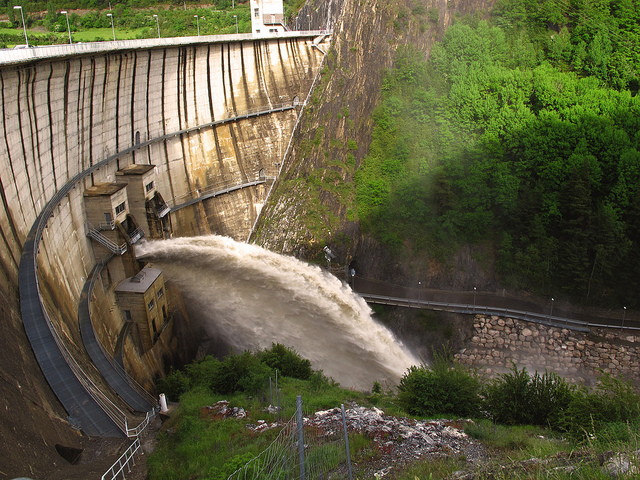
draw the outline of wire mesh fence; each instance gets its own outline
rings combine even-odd
[[[343,405],[341,408],[343,421],[341,425],[330,424],[324,425],[311,421],[304,415],[301,397],[297,396],[296,411],[283,426],[279,434],[269,447],[245,465],[229,476],[227,480],[253,480],[338,479],[351,478],[348,439]]]

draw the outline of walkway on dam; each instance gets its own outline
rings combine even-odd
[[[631,318],[626,316],[626,309],[620,308],[620,312],[601,311],[555,304],[551,299],[547,305],[535,301],[487,292],[469,291],[448,291],[404,286],[375,280],[357,275],[348,279],[352,289],[370,303],[436,310],[467,314],[480,314],[504,316],[551,326],[581,331],[588,331],[592,328],[617,328],[635,331],[640,331],[640,322],[635,315]]]
[[[69,422],[81,428],[85,434],[90,436],[125,437],[123,432],[89,392],[96,393],[88,377],[77,364],[55,332],[55,328],[52,324],[41,301],[37,276],[37,247],[38,231],[43,216],[48,214],[45,209],[40,215],[31,230],[24,245],[19,270],[19,280],[21,313],[24,326],[38,362],[48,383],[69,415]],[[80,378],[85,379],[82,384]]]
[[[228,182],[209,186],[205,189],[199,190],[187,195],[194,197],[189,200],[172,207],[170,211],[175,212],[181,209],[202,201],[245,188],[266,183],[269,179],[274,181],[275,177],[259,177],[257,180],[245,182]]]
[[[90,314],[90,305],[93,287],[97,277],[104,266],[101,262],[95,265],[85,283],[81,294],[78,309],[78,317],[81,335],[85,348],[95,366],[108,384],[116,393],[133,411],[144,413],[157,407],[156,400],[136,384],[105,350],[103,346],[96,337]]]
[[[331,31],[324,30],[285,31],[277,34],[265,32],[261,34],[247,33],[242,34],[210,35],[144,39],[95,42],[88,42],[58,45],[30,46],[30,48],[6,49],[0,50],[0,65],[10,65],[21,64],[41,60],[76,55],[91,55],[122,50],[146,50],[155,48],[191,46],[204,44],[229,43],[251,41],[282,40],[311,37],[319,37],[330,35]]]

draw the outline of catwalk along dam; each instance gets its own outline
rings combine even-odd
[[[140,266],[134,250],[141,240],[215,233],[246,241],[277,176],[288,144],[323,62],[330,36],[322,30],[265,36],[243,35],[121,42],[27,49],[6,56],[0,63],[0,89],[2,97],[0,156],[0,279],[2,290],[2,404],[4,422],[0,427],[5,452],[17,449],[43,457],[42,446],[78,444],[69,424],[90,434],[123,435],[140,424],[155,401],[144,393],[182,350],[176,332],[188,322],[178,296],[173,294],[161,270]]]

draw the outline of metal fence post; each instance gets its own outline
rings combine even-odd
[[[298,448],[300,467],[300,480],[306,480],[305,458],[304,449],[303,422],[302,403],[302,399],[299,394],[296,398],[297,421],[298,437]]]
[[[346,452],[348,471],[348,476],[349,480],[352,480],[352,473],[350,457],[350,450],[348,434],[344,404],[341,404],[341,408],[343,424],[344,437],[345,437]]]

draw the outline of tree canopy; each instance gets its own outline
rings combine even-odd
[[[470,19],[453,24],[427,63],[422,54],[410,48],[400,48],[383,84],[381,100],[374,114],[375,125],[370,151],[356,173],[358,212],[363,227],[390,247],[400,249],[407,243],[441,256],[462,243],[491,242],[503,283],[540,293],[561,292],[580,302],[634,306],[638,301],[640,229],[640,99],[637,95],[639,74],[640,6],[639,1],[543,2],[528,0],[501,0],[490,22]]]

